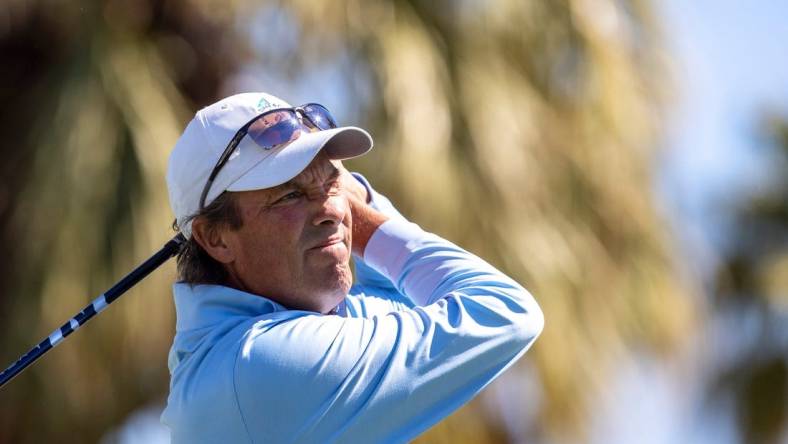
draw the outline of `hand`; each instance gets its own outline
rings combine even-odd
[[[367,188],[363,185],[340,163],[338,166],[341,171],[340,179],[342,188],[350,197],[354,197],[355,199],[368,204],[370,200],[368,193]]]
[[[341,171],[341,186],[348,199],[351,212],[352,232],[352,254],[363,258],[364,252],[367,244],[372,235],[378,227],[389,218],[373,208],[368,204],[369,200],[368,192],[365,186],[352,176],[344,167],[340,165]]]

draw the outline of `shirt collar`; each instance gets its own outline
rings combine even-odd
[[[177,317],[175,329],[179,332],[197,329],[211,326],[235,317],[249,318],[280,311],[287,311],[287,308],[267,298],[220,285],[192,285],[185,283],[175,283],[173,289]]]

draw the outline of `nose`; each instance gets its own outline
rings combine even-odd
[[[348,209],[346,198],[341,195],[324,195],[319,198],[312,200],[318,208],[312,223],[316,226],[323,225],[333,226],[339,225],[344,219]]]

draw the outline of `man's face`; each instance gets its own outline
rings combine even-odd
[[[222,236],[231,254],[231,261],[225,264],[230,276],[230,285],[245,291],[270,298],[291,309],[300,309],[327,313],[343,300],[352,283],[349,261],[351,254],[351,214],[348,200],[341,188],[341,162],[330,160],[322,151],[303,172],[283,185],[268,189],[235,193],[243,222],[242,227],[236,230],[226,229]]]

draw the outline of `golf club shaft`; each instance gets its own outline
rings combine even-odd
[[[98,297],[90,304],[24,355],[0,374],[0,389],[18,374],[59,343],[98,313],[104,310],[107,306],[170,258],[177,254],[180,245],[186,241],[182,234],[178,234],[164,245],[161,249],[104,293]]]

